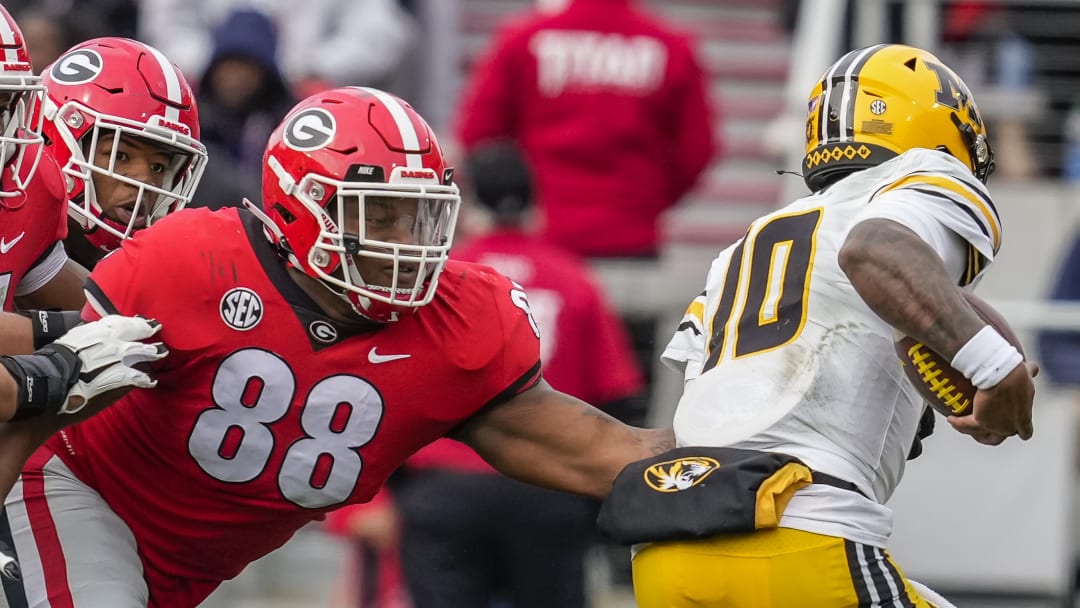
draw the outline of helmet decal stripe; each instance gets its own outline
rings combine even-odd
[[[404,150],[420,150],[419,137],[415,127],[404,107],[397,99],[380,90],[367,87],[356,87],[377,98],[387,110],[397,125]],[[410,168],[423,168],[421,154],[414,154],[406,153],[406,166]]]
[[[171,103],[166,105],[165,112],[165,119],[174,122],[180,122],[180,107],[183,103],[181,83],[175,68],[169,59],[157,49],[149,45],[145,45],[146,49],[151,53],[158,63],[165,80],[166,86],[166,94],[168,99]]]
[[[4,63],[15,63],[19,62],[17,40],[16,32],[13,28],[11,23],[6,19],[0,18],[0,42],[5,47],[4,52]]]
[[[852,122],[854,109],[851,103],[857,83],[857,75],[872,54],[887,45],[877,45],[849,52],[832,66],[823,79],[824,98],[821,103],[817,128],[819,145],[834,142],[846,141],[845,133],[848,125]],[[829,121],[828,117],[834,107],[840,107],[839,121]],[[836,93],[841,95],[838,106],[834,106]],[[843,79],[839,92],[837,85],[841,84],[840,79]]]
[[[858,90],[858,75],[872,55],[887,45],[879,44],[865,49],[858,55],[846,71],[842,97],[839,130],[839,141],[848,141],[854,138],[847,135],[853,132],[856,94]]]
[[[833,83],[839,73],[843,73],[853,61],[859,51],[850,51],[839,60],[824,74],[822,86],[823,96],[818,117],[817,131],[819,135],[819,145],[824,145],[829,141],[839,136],[838,127],[835,122],[829,122],[828,116],[832,107],[832,100],[834,88]]]

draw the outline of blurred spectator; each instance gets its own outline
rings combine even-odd
[[[78,24],[66,15],[56,15],[46,12],[39,7],[30,7],[14,16],[19,24],[29,51],[34,73],[40,75],[45,67],[49,65],[69,48],[87,38]]]
[[[493,40],[471,72],[458,113],[456,134],[466,152],[491,139],[510,138],[521,147],[534,173],[541,239],[589,259],[637,259],[633,266],[645,282],[656,269],[655,259],[663,246],[659,219],[693,187],[715,153],[716,120],[707,91],[707,79],[696,56],[693,38],[631,0],[554,0],[519,15],[500,27]],[[647,386],[652,386],[657,318],[650,314],[623,317],[641,370],[645,372]],[[627,423],[641,424],[648,414],[651,391],[642,392]],[[629,556],[616,569],[617,576],[628,580]]]
[[[575,0],[552,14],[536,8],[500,28],[495,39],[471,73],[459,113],[457,135],[466,151],[489,139],[511,137],[521,146],[535,174],[543,237],[554,244],[587,257],[655,257],[661,246],[658,226],[660,214],[678,202],[694,184],[714,153],[714,120],[706,91],[706,82],[689,37],[630,0]]]
[[[1043,330],[1039,336],[1040,364],[1051,380],[1057,383],[1080,386],[1080,330],[1069,331]],[[1075,236],[1058,272],[1057,278],[1049,296],[1051,300],[1065,302],[1080,305],[1080,235]]]
[[[509,608],[585,608],[585,555],[595,540],[595,503],[580,497],[536,488],[500,475],[464,444],[443,438],[414,454],[393,490],[402,518],[402,564],[410,596],[416,608],[489,607],[494,600]],[[490,265],[523,285],[529,295],[529,306],[542,334],[541,352],[545,377],[555,387],[613,412],[621,401],[641,390],[641,379],[628,347],[629,339],[578,257],[543,242],[529,232],[533,196],[529,171],[516,147],[501,143],[478,148],[467,164],[466,175],[477,202],[491,213],[492,229],[453,253],[454,257]]]
[[[93,38],[108,36],[135,38],[139,9],[141,0],[4,0],[3,5],[16,18],[22,27],[22,13],[35,13],[51,19],[64,22],[68,27],[72,27],[75,37],[71,44],[59,50],[64,51],[74,44]],[[36,60],[35,65],[40,67]]]
[[[957,0],[948,5],[943,13],[942,44],[942,59],[964,74],[967,83],[978,95],[981,109],[988,122],[988,129],[996,158],[996,177],[1011,179],[1033,178],[1039,171],[1029,134],[1028,124],[1039,117],[1045,103],[1032,95],[1035,91],[1035,52],[1032,43],[1013,28],[1008,7],[996,0]]]
[[[238,205],[244,196],[257,199],[260,191],[263,152],[270,133],[294,104],[295,100],[280,71],[277,60],[277,33],[274,24],[264,13],[246,9],[235,11],[227,17],[213,34],[213,50],[206,70],[203,74],[197,91],[202,137],[211,159],[194,200],[198,204],[216,208],[225,205]]]
[[[410,76],[397,69],[415,43],[413,19],[395,0],[260,0],[143,0],[139,24],[139,37],[162,50],[188,74],[202,74],[212,55],[213,33],[235,9],[254,7],[270,15],[279,30],[279,48],[283,73],[301,98],[327,86],[349,85],[369,85],[399,93],[398,80]]]

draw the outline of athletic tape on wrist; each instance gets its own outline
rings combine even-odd
[[[1006,377],[1024,359],[1019,351],[991,326],[987,324],[969,340],[956,354],[950,364],[969,379],[976,388],[983,390],[993,387]]]

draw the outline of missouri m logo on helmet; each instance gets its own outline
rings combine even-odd
[[[311,108],[300,112],[290,119],[283,133],[284,143],[289,147],[298,151],[312,151],[326,147],[333,139],[336,132],[336,123],[334,117],[328,112],[320,108]]]
[[[914,148],[935,149],[950,154],[966,165],[978,179],[985,181],[993,168],[993,156],[987,139],[985,126],[968,88],[955,73],[929,52],[905,45],[883,44],[851,51],[827,69],[810,94],[806,130],[806,154],[803,164],[803,174],[809,189],[816,191],[854,171],[875,166]]]
[[[95,51],[87,49],[82,49],[66,54],[55,62],[50,72],[52,79],[60,83],[69,85],[80,84],[92,81],[102,73],[104,63],[101,56]]]

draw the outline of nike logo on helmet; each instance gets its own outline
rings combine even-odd
[[[411,357],[411,354],[405,354],[383,355],[377,353],[377,347],[373,347],[368,354],[368,359],[371,364],[379,364]]]

